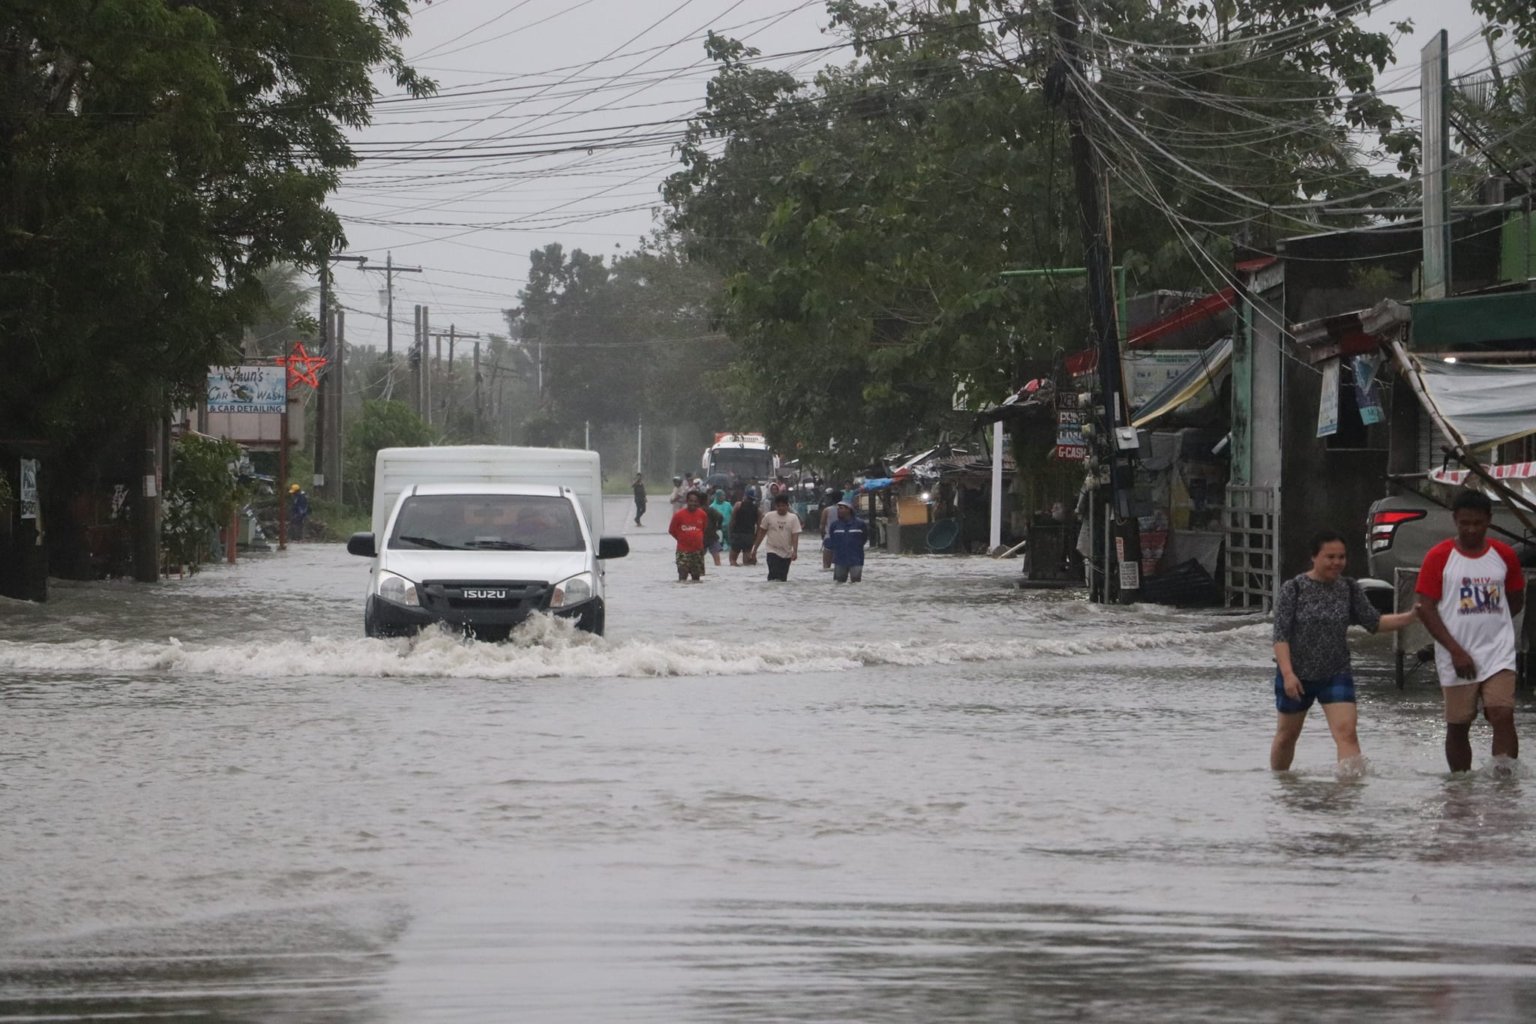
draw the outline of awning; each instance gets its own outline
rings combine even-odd
[[[1485,449],[1536,433],[1536,365],[1494,365],[1444,362],[1410,355],[1412,367],[1424,389],[1422,397],[1427,398],[1448,428],[1447,434],[1454,443],[1468,449]]]
[[[1529,500],[1536,500],[1536,461],[1483,466],[1487,475],[1502,482]],[[1481,487],[1479,480],[1469,470],[1440,468],[1430,471],[1429,478],[1435,482],[1455,487],[1466,486]],[[1489,496],[1497,500],[1501,499],[1497,494]],[[1469,483],[1468,476],[1474,477]]]
[[[1220,325],[1212,325],[1208,334],[1196,341],[1187,337],[1180,339],[1181,333],[1219,317],[1231,320],[1230,312],[1236,308],[1237,297],[1235,288],[1227,288],[1217,293],[1194,301],[1131,333],[1126,346],[1131,349],[1148,348],[1163,342],[1174,347],[1191,347],[1192,340],[1196,344],[1206,342],[1220,329]]]
[[[1196,362],[1139,410],[1132,419],[1132,426],[1140,427],[1173,411],[1192,399],[1208,386],[1215,388],[1215,380],[1231,361],[1234,345],[1233,338],[1229,336],[1205,351],[1201,360]]]
[[[1417,350],[1489,347],[1536,339],[1536,291],[1513,292],[1420,301],[1411,304],[1413,345]]]

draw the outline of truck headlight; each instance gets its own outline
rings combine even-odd
[[[551,601],[551,608],[567,607],[588,600],[593,596],[594,588],[592,572],[583,572],[556,584]]]
[[[421,603],[418,587],[411,581],[398,575],[380,570],[375,592],[381,598],[397,604],[413,607],[419,607]]]

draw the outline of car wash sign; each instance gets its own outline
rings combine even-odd
[[[207,410],[211,413],[283,413],[286,409],[287,391],[285,366],[242,366],[210,367],[207,382]]]

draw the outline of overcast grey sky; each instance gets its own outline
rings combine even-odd
[[[677,166],[672,146],[685,118],[701,107],[713,67],[703,60],[702,38],[710,30],[745,40],[804,78],[828,62],[847,60],[849,51],[802,53],[839,42],[826,32],[825,0],[440,0],[418,7],[405,49],[414,64],[440,83],[438,98],[412,101],[387,86],[372,128],[356,136],[363,159],[331,202],[345,223],[351,249],[380,267],[391,250],[397,264],[424,269],[395,277],[396,345],[408,344],[413,304],[430,305],[433,328],[485,333],[505,331],[501,310],[512,303],[527,271],[529,252],[550,242],[612,256],[633,248],[650,229],[660,181]],[[1374,26],[1411,18],[1417,33],[1399,45],[1400,65],[1380,77],[1381,88],[1416,88],[1418,51],[1434,29],[1449,30],[1453,73],[1488,61],[1468,0],[1392,0],[1370,18]],[[385,334],[380,297],[384,274],[338,267],[336,295],[349,310],[348,341],[382,348]],[[1417,95],[1407,92],[1392,97],[1408,114],[1417,114]]]

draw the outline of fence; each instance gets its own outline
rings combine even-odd
[[[1242,487],[1228,486],[1223,529],[1226,535],[1225,602],[1228,607],[1270,611],[1276,590],[1279,555],[1279,505],[1277,489],[1268,487]]]

